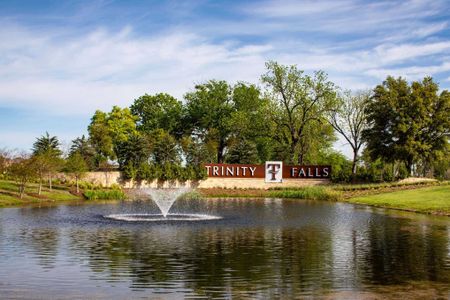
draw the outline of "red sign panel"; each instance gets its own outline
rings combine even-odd
[[[205,167],[207,171],[208,177],[212,178],[216,177],[227,178],[266,178],[266,172],[274,172],[273,168],[269,170],[265,170],[265,165],[241,164],[206,164]],[[294,166],[284,165],[281,171],[283,179],[326,179],[331,177],[331,166],[327,165],[316,165]]]
[[[207,171],[208,177],[243,178],[264,178],[265,174],[264,165],[237,164],[206,164],[205,167]]]

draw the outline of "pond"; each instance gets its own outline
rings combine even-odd
[[[215,215],[223,218],[197,221],[155,222],[129,222],[105,218],[106,215],[124,213],[136,214],[156,213],[158,209],[153,203],[144,201],[0,209],[0,296],[6,298],[70,299],[77,298],[104,299],[145,298],[181,299],[186,298],[308,298],[341,299],[358,298],[381,299],[390,297],[410,299],[437,298],[450,298],[450,219],[396,212],[338,203],[295,200],[265,199],[208,199],[175,202],[171,212]]]

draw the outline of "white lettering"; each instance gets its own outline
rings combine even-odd
[[[208,176],[210,174],[211,166],[205,166],[207,170]]]
[[[246,169],[249,167],[243,166],[242,169],[243,172],[242,173],[243,176],[246,176]]]
[[[315,172],[315,176],[317,177],[321,177],[319,173],[319,169],[320,168],[316,167]]]
[[[226,170],[226,174],[228,177],[231,173],[231,176],[234,176],[234,167],[227,167]]]
[[[329,173],[329,168],[323,168],[323,175],[324,177],[328,177]]]
[[[308,177],[313,177],[313,174],[311,172],[311,168],[308,168]]]
[[[291,170],[291,177],[295,177],[295,176],[297,169],[298,168],[292,167]]]
[[[252,178],[254,175],[254,173],[256,169],[256,167],[249,167],[251,174]]]
[[[213,169],[213,176],[219,176],[218,169],[219,171],[219,167],[218,166],[214,166]]]
[[[306,177],[306,174],[304,168],[301,168],[299,173],[298,176],[299,177]]]

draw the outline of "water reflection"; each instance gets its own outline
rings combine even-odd
[[[130,203],[82,206],[65,206],[42,209],[0,209],[0,253],[6,254],[0,262],[0,291],[26,296],[30,285],[53,297],[59,293],[48,291],[47,287],[60,287],[68,297],[76,295],[91,298],[115,298],[159,294],[171,295],[177,298],[203,296],[213,298],[247,297],[252,298],[288,298],[314,296],[350,298],[356,295],[374,297],[405,293],[411,288],[444,297],[448,297],[450,281],[449,221],[445,219],[383,214],[347,205],[317,202],[280,201],[276,199],[254,200],[206,200],[193,203],[180,202],[173,209],[186,212],[197,211],[223,215],[224,219],[220,221],[192,223],[130,224],[103,219],[102,215],[119,211],[134,212],[153,212],[143,203]],[[11,278],[8,274],[13,271],[18,275]],[[70,281],[59,278],[63,273]],[[78,290],[81,283],[86,289]]]

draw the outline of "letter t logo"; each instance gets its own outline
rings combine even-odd
[[[265,167],[265,181],[268,182],[281,182],[282,180],[282,162],[274,161],[269,161],[271,162],[266,162]]]
[[[272,174],[271,180],[273,181],[276,180],[276,174],[278,173],[280,166],[279,164],[269,164],[267,165],[269,169],[268,171],[271,175]]]

